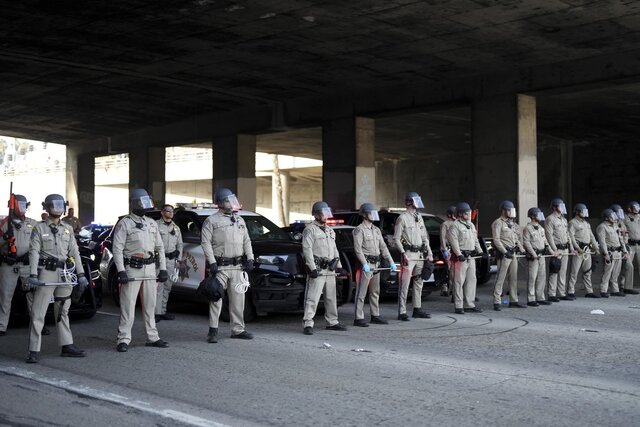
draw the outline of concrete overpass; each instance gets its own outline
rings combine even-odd
[[[515,199],[523,210],[559,195],[570,201],[586,200],[596,212],[612,202],[638,198],[640,153],[637,147],[640,84],[640,3],[627,1],[535,0],[524,2],[471,0],[427,1],[211,1],[96,1],[62,0],[54,2],[15,2],[3,7],[0,52],[0,134],[68,144],[69,199],[79,201],[82,220],[93,217],[93,158],[110,153],[130,153],[130,186],[147,186],[158,201],[164,197],[164,146],[210,143],[214,150],[213,184],[235,187],[247,206],[255,202],[255,151],[323,158],[323,195],[335,208],[352,208],[362,196],[381,204],[399,204],[406,189],[421,191],[431,211],[440,211],[449,203],[464,199],[477,203],[488,222],[502,198]]]

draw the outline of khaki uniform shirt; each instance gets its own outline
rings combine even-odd
[[[625,217],[624,221],[628,234],[628,239],[636,241],[640,241],[640,214],[627,213]]]
[[[31,239],[29,253],[30,275],[38,275],[38,266],[39,260],[54,257],[60,261],[64,261],[68,258],[73,258],[75,265],[77,275],[84,273],[80,255],[76,240],[72,228],[68,224],[61,222],[56,226],[49,218],[47,220],[36,223],[31,232]],[[57,229],[56,234],[51,229]]]
[[[451,247],[453,253],[457,256],[461,255],[461,251],[471,251],[475,250],[476,252],[481,253],[482,249],[479,243],[476,229],[473,223],[464,221],[458,219],[450,227],[447,235],[447,239]]]
[[[354,248],[356,256],[362,265],[367,263],[365,255],[374,256],[379,256],[381,255],[391,263],[394,262],[385,243],[381,232],[379,228],[373,224],[367,224],[364,221],[353,230]]]
[[[493,222],[491,227],[492,231],[493,245],[502,255],[506,254],[507,248],[512,249],[516,248],[523,252],[524,252],[521,241],[521,231],[519,225],[510,219],[505,219],[501,217],[497,219]]]
[[[548,246],[548,242],[546,238],[545,231],[542,225],[529,222],[525,227],[523,233],[523,245],[526,250],[529,254],[533,256],[537,256],[536,250],[541,251]]]
[[[456,221],[449,218],[448,217],[440,226],[440,246],[441,252],[450,248],[449,244],[447,240],[447,234],[450,227],[450,226]]]
[[[236,213],[226,214],[220,210],[209,216],[203,223],[201,235],[201,242],[207,261],[211,264],[216,263],[215,257],[234,258],[242,256],[246,256],[247,260],[253,260],[254,256],[248,231],[246,224],[243,218]]]
[[[402,243],[419,247],[425,246],[423,252],[428,256],[433,256],[429,243],[429,239],[424,222],[421,215],[417,211],[414,215],[408,211],[406,211],[399,215],[395,223],[394,240],[395,244],[402,255],[405,251]]]
[[[596,252],[598,251],[598,243],[593,233],[589,222],[582,218],[576,216],[569,222],[568,229],[570,239],[573,246],[576,250],[582,250],[585,244],[591,244]]]
[[[20,229],[14,222],[13,229],[13,233],[15,237],[16,253],[17,257],[23,256],[29,252],[31,237],[33,229],[37,223],[36,219],[26,218],[20,225]],[[0,254],[5,255],[9,255],[9,246],[8,241],[3,238],[0,238]],[[8,232],[8,223],[3,220],[1,229],[3,237]]]
[[[614,224],[605,221],[598,225],[596,231],[601,250],[604,255],[608,254],[612,248],[623,246],[623,252],[627,253],[625,249],[619,234]]]
[[[124,258],[130,258],[134,256],[146,259],[158,252],[159,260],[159,270],[166,270],[166,265],[165,252],[161,236],[159,232],[157,223],[152,219],[145,216],[140,216],[132,213],[122,218],[118,223],[115,228],[113,240],[113,256],[117,271],[120,272],[125,271]]]
[[[63,218],[60,220],[71,226],[73,230],[73,232],[77,234],[81,229],[81,225],[79,219],[76,217],[68,217],[68,216]]]
[[[567,244],[569,245],[568,249],[573,252],[574,248],[570,241],[568,233],[568,223],[566,219],[563,215],[556,212],[554,212],[548,216],[545,222],[545,229],[546,235],[549,245],[554,252],[558,250],[556,245],[560,244],[562,245]]]
[[[181,232],[178,226],[172,221],[168,225],[163,219],[157,220],[158,227],[164,247],[165,255],[177,250],[179,251],[178,256],[172,259],[181,259],[183,251],[183,242]]]
[[[627,228],[624,222],[622,221],[617,221],[614,226],[617,230],[620,236],[621,240],[625,245],[628,243],[629,235]]]
[[[315,220],[304,228],[302,242],[304,259],[307,266],[310,271],[318,269],[315,263],[314,257],[325,258],[330,260],[338,258],[337,268],[342,268],[339,258],[339,253],[336,246],[335,239],[335,231],[328,226],[320,224]]]

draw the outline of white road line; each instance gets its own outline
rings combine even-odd
[[[110,316],[116,317],[120,317],[120,314],[116,313],[112,313],[106,312],[98,311],[95,313]]]
[[[10,375],[19,377],[45,384],[74,393],[96,399],[132,408],[151,415],[169,419],[186,424],[201,427],[229,427],[228,425],[209,420],[182,412],[169,409],[155,409],[150,403],[138,400],[133,400],[121,395],[103,391],[84,386],[71,384],[67,381],[54,378],[48,378],[27,370],[15,367],[6,367],[0,366],[0,372]]]

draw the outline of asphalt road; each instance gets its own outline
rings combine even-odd
[[[222,322],[220,343],[206,344],[207,314],[203,307],[174,303],[177,320],[159,322],[160,336],[171,343],[171,349],[146,348],[141,321],[136,321],[131,351],[123,354],[115,352],[117,309],[109,302],[94,319],[71,323],[77,345],[89,352],[85,359],[60,358],[55,333],[44,338],[40,364],[26,365],[27,327],[12,328],[0,341],[0,425],[134,425],[193,426],[300,425],[469,426],[487,425],[622,426],[637,425],[640,414],[640,296],[599,300],[582,298],[538,308],[490,310],[492,281],[478,291],[483,314],[455,315],[447,298],[433,295],[425,304],[434,317],[361,328],[351,326],[347,332],[325,331],[323,316],[316,317],[316,334],[310,337],[302,334],[301,314],[271,315],[247,326],[257,337],[252,341],[230,340],[228,324]],[[354,320],[352,303],[339,308],[341,321],[349,326]],[[383,316],[396,318],[396,303],[390,300],[382,305]],[[591,309],[602,309],[605,315],[590,315]]]

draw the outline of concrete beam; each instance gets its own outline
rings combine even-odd
[[[138,188],[142,188],[146,190],[153,199],[156,206],[164,205],[166,184],[165,181],[165,151],[164,147],[152,147],[142,146],[140,147],[132,147],[129,151],[129,191]]]
[[[235,192],[242,204],[244,209],[255,210],[256,206],[256,188],[255,167],[256,135],[240,135],[230,136],[214,138],[212,142],[213,154],[213,194],[217,188],[226,187]]]

